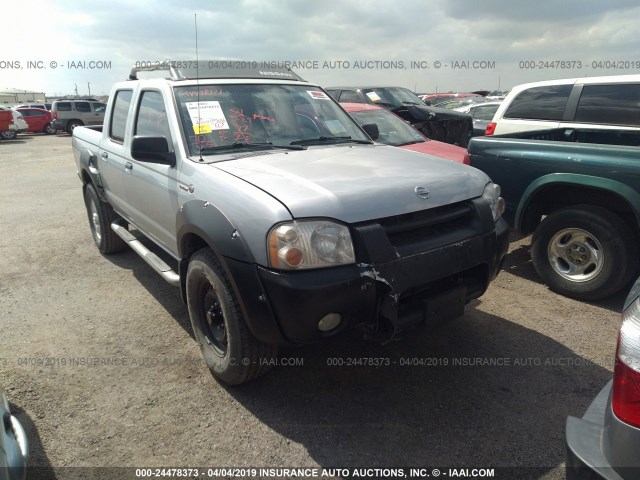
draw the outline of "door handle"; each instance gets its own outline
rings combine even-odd
[[[108,152],[104,151],[103,151],[99,154],[103,157],[101,158],[107,159],[108,157]]]
[[[125,165],[125,171],[131,173],[132,171],[133,166],[131,162],[126,162]]]

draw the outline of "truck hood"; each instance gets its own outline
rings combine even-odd
[[[432,156],[381,145],[337,145],[339,146],[312,147],[304,151],[261,152],[257,155],[210,164],[215,167],[244,180],[273,196],[286,206],[294,218],[315,217],[333,218],[348,223],[393,216],[436,207],[480,196],[489,179],[485,174],[474,168]],[[419,185],[429,190],[429,197],[423,200],[417,196],[416,189]]]

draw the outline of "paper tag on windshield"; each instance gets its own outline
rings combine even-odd
[[[329,99],[329,96],[324,93],[325,92],[319,91],[307,91],[307,92],[312,98],[317,99]]]
[[[207,124],[196,124],[198,125],[193,125],[193,129],[196,135],[203,134],[212,133],[212,129],[211,125]]]
[[[365,94],[371,101],[376,102],[380,101],[381,99],[381,97],[375,92],[369,92]]]
[[[194,133],[199,134],[210,133],[214,130],[219,130],[230,129],[223,111],[218,101],[202,101],[200,102],[186,102],[187,109],[193,125]]]

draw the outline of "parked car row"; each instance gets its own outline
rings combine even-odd
[[[465,147],[472,135],[473,126],[471,117],[464,113],[428,106],[417,96],[407,88],[388,86],[370,86],[368,87],[329,87],[325,90],[336,100],[341,103],[360,103],[378,105],[391,111],[408,122],[430,139]]]
[[[98,101],[86,100],[59,100],[49,104],[32,104],[20,105],[14,108],[0,107],[0,110],[11,110],[13,117],[13,122],[18,128],[14,129],[1,131],[0,138],[8,140],[15,139],[19,133],[36,133],[53,134],[60,130],[71,134],[75,127],[86,125],[102,125],[106,105]]]

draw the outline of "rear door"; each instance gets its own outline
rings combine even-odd
[[[560,127],[569,128],[579,128],[620,129],[640,130],[640,83],[611,83],[609,84],[579,84],[575,86],[577,100],[569,116],[570,120],[563,122]]]
[[[114,92],[108,122],[103,128],[103,138],[99,149],[98,168],[100,172],[100,177],[106,192],[109,201],[116,211],[127,217],[129,213],[124,192],[123,178],[126,155],[125,141],[129,142],[126,129],[133,93],[132,89],[121,89]]]
[[[103,123],[106,110],[106,105],[102,103],[98,102],[91,102],[90,104],[92,112],[91,124],[98,125],[104,124]]]
[[[76,114],[76,118],[81,121],[85,125],[96,125],[90,103],[87,101],[74,101],[74,107]]]
[[[175,232],[178,209],[178,192],[177,168],[133,159],[129,153],[128,160],[125,164],[124,177],[123,177],[130,220],[147,235],[163,246],[172,254],[177,255],[176,233]],[[132,135],[164,136],[172,150],[173,144],[166,107],[166,100],[161,91],[154,89],[141,90],[137,100]]]

